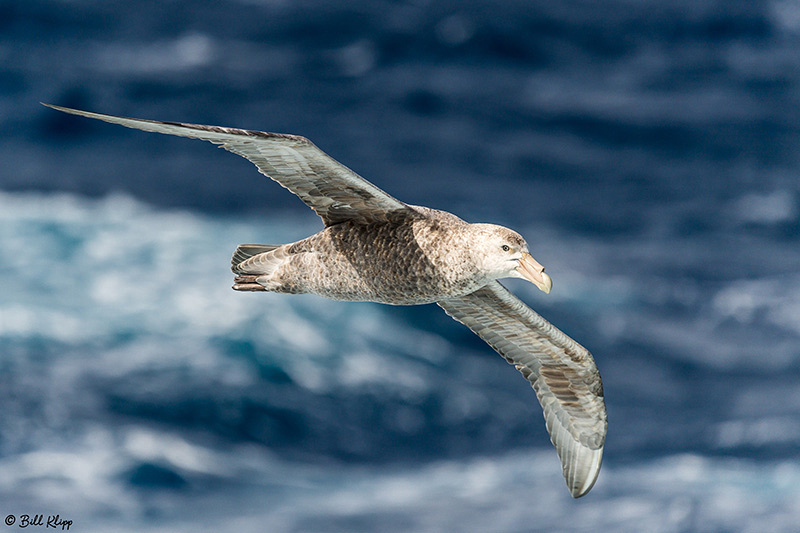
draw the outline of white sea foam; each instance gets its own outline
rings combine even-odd
[[[712,459],[690,454],[669,456],[653,462],[622,465],[607,464],[593,493],[576,502],[564,491],[555,458],[550,453],[501,453],[494,457],[435,462],[400,468],[333,465],[319,467],[283,462],[249,445],[230,450],[193,445],[174,435],[131,427],[121,441],[98,429],[68,450],[48,449],[1,460],[0,494],[10,510],[21,503],[43,509],[58,509],[81,526],[96,529],[111,527],[119,531],[196,531],[199,527],[243,531],[369,531],[376,524],[416,531],[486,531],[507,532],[525,530],[660,532],[729,530],[791,532],[800,520],[800,468],[792,461],[757,462],[722,458]],[[161,491],[156,499],[133,488],[121,488],[116,479],[142,460],[159,464],[198,484],[192,491]]]
[[[486,442],[502,442],[507,428],[541,424],[532,391],[482,343],[460,345],[399,319],[377,305],[332,302],[311,296],[233,293],[228,261],[235,243],[296,239],[317,230],[319,221],[239,219],[157,209],[123,196],[92,200],[66,195],[0,193],[0,268],[6,289],[0,295],[1,382],[0,501],[12,510],[35,507],[72,513],[88,527],[152,531],[191,531],[201,527],[245,531],[358,531],[380,522],[394,529],[434,531],[488,530],[509,531],[536,529],[644,531],[789,530],[800,521],[800,472],[795,464],[772,457],[747,460],[663,451],[661,459],[637,458],[620,465],[611,453],[594,491],[577,504],[567,496],[556,458],[543,434],[531,453],[497,451],[491,456],[384,466],[303,465],[272,454],[266,447],[247,445],[175,423],[161,427],[109,413],[106,403],[117,396],[138,406],[161,401],[159,410],[194,401],[194,395],[213,387],[221,424],[245,415],[226,398],[245,398],[319,424],[318,417],[338,412],[323,401],[331,395],[367,394],[375,404],[353,420],[371,424],[378,409],[383,430],[415,438],[432,421],[467,450],[477,430]],[[703,245],[659,229],[675,245],[667,252],[639,238],[603,244],[544,228],[538,233],[562,279],[550,302],[521,285],[512,287],[529,300],[582,314],[602,346],[647,346],[670,360],[693,362],[712,375],[718,369],[760,372],[732,386],[718,414],[699,437],[706,448],[724,454],[746,449],[779,450],[797,446],[795,383],[782,378],[797,361],[798,276],[792,272],[703,284],[686,277],[676,284],[650,267],[679,265],[681,252]],[[607,352],[600,356],[613,413],[629,396],[680,405],[687,393],[701,395],[669,368],[627,349],[625,373]],[[669,435],[641,433],[644,421],[621,417],[612,424],[620,446],[669,446]],[[161,487],[148,492],[130,481],[144,464],[185,482],[187,489]],[[284,399],[285,387],[257,377],[256,368],[278,368],[302,394]],[[325,427],[357,452],[360,444],[356,427],[334,428],[335,420]],[[273,438],[269,425],[250,430]],[[224,347],[240,343],[241,352]]]

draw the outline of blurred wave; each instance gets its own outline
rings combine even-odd
[[[93,200],[69,194],[0,193],[0,270],[9,288],[0,299],[0,468],[4,473],[2,501],[60,506],[95,522],[109,504],[115,520],[127,515],[139,527],[162,527],[141,517],[177,506],[199,508],[223,487],[264,511],[241,521],[244,531],[263,520],[288,530],[344,530],[385,520],[399,527],[441,531],[475,525],[476,516],[427,507],[434,494],[455,508],[473,500],[484,510],[506,499],[491,494],[498,487],[562,503],[541,507],[542,519],[555,525],[569,505],[547,437],[533,392],[516,372],[468,332],[432,306],[404,308],[334,302],[315,297],[234,293],[230,288],[229,256],[235,243],[297,239],[319,228],[314,216],[262,219],[159,209],[122,195]],[[551,318],[567,311],[583,319],[604,376],[613,420],[606,469],[595,502],[575,516],[576,528],[593,526],[595,505],[614,505],[608,523],[632,531],[648,520],[668,531],[711,518],[720,528],[730,523],[717,506],[721,492],[743,500],[754,483],[783,496],[765,497],[760,513],[771,514],[779,529],[795,518],[792,458],[800,440],[796,379],[785,371],[797,365],[794,299],[778,288],[797,283],[799,275],[702,285],[680,280],[680,290],[624,270],[608,279],[609,254],[621,262],[642,261],[642,242],[621,242],[605,250],[540,227],[543,242],[557,243],[551,254],[578,267],[555,266],[561,281],[553,303],[532,304]],[[784,339],[785,352],[773,341],[769,355],[757,358],[757,339],[728,337],[743,327]],[[720,487],[702,494],[711,480],[687,467],[688,480],[669,478],[674,462],[701,465]],[[655,520],[650,512],[688,484],[695,487],[693,498],[672,502]],[[366,511],[382,491],[396,500],[376,514]],[[309,511],[307,491],[326,491],[326,505]],[[513,511],[500,530],[519,529],[526,515]],[[638,484],[655,476],[667,484],[639,494]],[[167,527],[189,531],[203,513]],[[774,472],[762,482],[746,476],[762,467]],[[655,466],[644,460],[650,452],[673,458]],[[233,496],[216,517],[236,512]],[[601,267],[583,268],[587,257]]]

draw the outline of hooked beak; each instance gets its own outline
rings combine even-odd
[[[516,270],[523,277],[538,287],[542,292],[549,293],[552,287],[552,281],[550,277],[544,273],[544,267],[540,264],[528,253],[523,253],[522,257],[519,261],[519,265]]]

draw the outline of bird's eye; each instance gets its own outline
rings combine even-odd
[[[502,250],[507,252],[511,249],[510,248],[509,246],[504,244],[504,245],[501,246]]]

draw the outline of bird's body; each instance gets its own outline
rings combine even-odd
[[[478,267],[467,244],[474,233],[472,226],[450,213],[411,205],[411,212],[397,219],[364,224],[341,222],[303,240],[258,253],[240,261],[250,250],[259,251],[259,245],[242,245],[240,256],[234,256],[232,268],[241,282],[233,287],[238,290],[267,290],[284,293],[312,293],[335,300],[368,301],[397,305],[425,304],[472,293],[492,280]]]
[[[546,425],[562,465],[563,474],[573,498],[586,494],[593,486],[600,469],[607,426],[602,382],[591,354],[507,291],[497,280],[508,277],[525,278],[547,293],[553,284],[542,266],[532,258],[525,240],[513,230],[490,224],[470,224],[448,212],[404,204],[338,163],[303,137],[221,127],[134,119],[49,106],[62,111],[138,129],[210,141],[253,162],[260,171],[294,193],[321,217],[326,227],[318,233],[298,242],[278,245],[245,244],[235,250],[231,263],[235,278],[233,289],[244,291],[269,291],[292,294],[312,293],[336,300],[369,301],[398,305],[437,303],[447,314],[470,328],[520,371],[533,387],[544,411]]]

